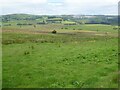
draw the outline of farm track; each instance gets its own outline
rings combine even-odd
[[[102,36],[100,37],[105,36],[118,37],[118,34],[109,32],[109,33],[106,34],[105,32],[89,31],[90,30],[71,30],[67,31],[69,30],[65,31],[57,30],[57,35],[82,35],[80,34],[84,35],[82,34],[87,35],[91,36],[89,35],[96,36]],[[51,30],[2,30],[3,33],[15,33],[28,34],[53,34],[51,32],[53,31]]]

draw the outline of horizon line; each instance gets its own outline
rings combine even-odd
[[[79,15],[83,16],[81,15],[85,16],[83,15],[95,16],[99,16],[97,15],[104,16],[118,16],[118,14],[37,14],[25,13],[12,13],[8,14],[0,14],[1,16],[4,15],[9,15],[20,14],[33,15],[37,15],[48,16],[46,15],[51,16],[56,16],[69,15],[75,15],[75,16]]]

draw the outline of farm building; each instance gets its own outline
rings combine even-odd
[[[64,20],[61,18],[53,18],[51,19],[47,19],[46,22],[51,23],[60,23]]]
[[[62,23],[65,25],[76,25],[78,23],[74,22],[66,21]]]

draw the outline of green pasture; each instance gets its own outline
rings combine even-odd
[[[3,84],[2,83],[3,88],[117,88],[118,86],[118,53],[119,55],[118,48],[118,31],[113,29],[116,26],[104,25],[73,25],[53,24],[48,24],[44,25],[37,25],[35,29],[33,26],[24,26],[20,27],[16,25],[10,26],[4,26],[2,36],[3,34],[2,41],[2,51],[3,55],[2,58],[3,72],[2,71],[3,78],[2,76]],[[56,30],[58,32],[55,34],[51,33],[52,30]]]

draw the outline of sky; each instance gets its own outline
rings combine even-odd
[[[0,14],[3,15],[10,14],[23,13],[27,14],[44,15],[71,15],[69,14],[78,15],[117,15],[118,13],[118,4],[119,0],[0,0]]]

